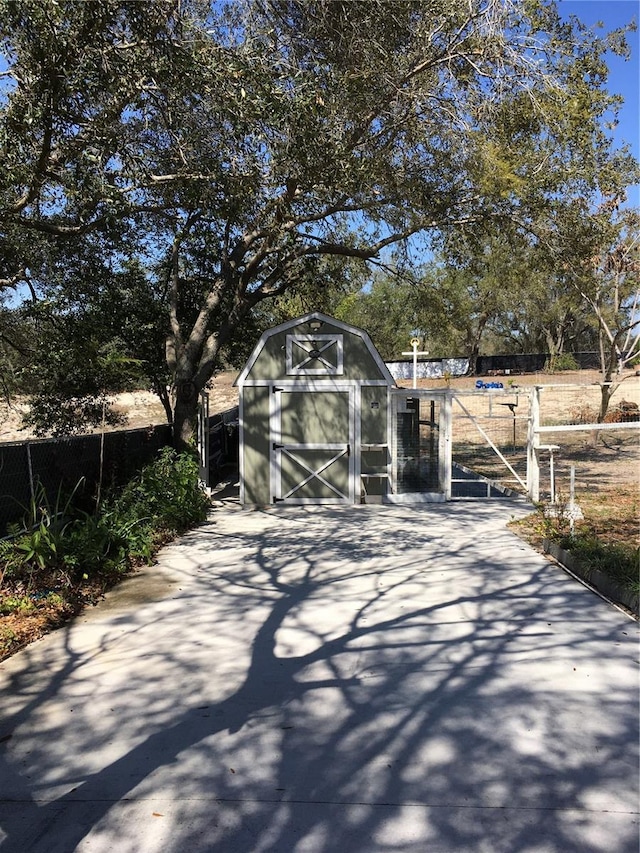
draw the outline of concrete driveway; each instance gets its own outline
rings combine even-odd
[[[220,505],[207,523],[163,551],[158,564],[70,627],[60,630],[0,665],[0,850],[18,853],[73,851],[132,853],[290,853],[435,853],[439,851],[629,853],[638,852],[638,625],[526,546],[505,528],[507,520],[527,511],[520,503],[490,501],[407,507],[301,508],[246,512],[233,503]]]

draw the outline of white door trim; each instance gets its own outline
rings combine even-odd
[[[359,429],[355,428],[360,419],[356,417],[356,406],[359,402],[359,387],[351,382],[317,382],[312,381],[303,383],[271,382],[269,430],[270,458],[270,479],[272,500],[293,504],[312,503],[355,503],[356,473],[359,477],[358,453],[355,443],[359,438]],[[293,393],[343,393],[348,395],[348,410],[349,434],[344,442],[310,443],[282,445],[282,392]],[[283,453],[309,472],[309,476],[284,495],[282,491],[281,472],[282,457]],[[348,455],[348,489],[346,495],[320,475],[330,465],[345,454]],[[294,493],[314,478],[318,478],[323,484],[336,493],[336,497],[324,498],[293,497]],[[323,462],[321,467],[314,471],[295,454],[303,450],[318,450],[337,451],[330,460]]]

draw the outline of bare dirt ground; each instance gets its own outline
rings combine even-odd
[[[166,416],[162,405],[158,397],[150,392],[140,390],[116,395],[112,398],[116,410],[126,416],[126,421],[121,427],[111,427],[107,429],[132,429],[167,423]],[[5,401],[0,401],[0,442],[25,441],[34,437],[33,430],[23,427],[22,418],[28,409],[25,401],[18,399],[9,404]],[[210,383],[208,389],[211,414],[225,411],[238,405],[238,389],[232,386],[239,372],[226,371],[217,375]]]
[[[454,458],[457,450],[462,452],[464,465],[474,456],[476,465],[469,465],[486,476],[500,480],[508,472],[478,430],[478,424],[505,453],[521,475],[525,475],[528,407],[524,395],[520,396],[516,422],[517,452],[512,452],[512,435],[513,423],[506,408],[501,408],[500,400],[517,401],[517,393],[544,385],[540,400],[540,422],[544,425],[577,424],[596,420],[600,399],[599,371],[584,371],[573,372],[486,377],[457,377],[450,380],[418,380],[418,388],[442,388],[448,385],[454,390],[472,391],[478,378],[502,382],[507,396],[495,399],[492,411],[488,395],[480,394],[461,397],[468,412],[478,419],[475,423],[465,416],[460,407],[454,405],[453,418]],[[584,429],[573,432],[555,431],[542,434],[541,444],[558,446],[554,456],[556,484],[563,492],[568,492],[571,466],[575,468],[575,483],[577,494],[610,492],[624,486],[640,495],[640,433],[637,428],[616,429],[595,431]],[[623,400],[640,406],[640,377],[627,370],[610,403],[609,412],[613,414]],[[549,490],[549,453],[542,453],[541,458],[541,488]],[[403,379],[399,385],[410,387],[411,383]],[[497,413],[503,417],[494,418],[489,415]]]

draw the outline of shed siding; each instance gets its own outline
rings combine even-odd
[[[379,368],[371,354],[363,339],[356,335],[344,335],[344,361],[345,365],[344,374],[345,379],[357,381],[358,383],[368,380],[378,380],[381,378]]]
[[[243,409],[242,413],[243,439],[241,450],[243,454],[243,470],[252,474],[244,477],[245,502],[252,505],[268,505],[271,501],[270,478],[269,416],[270,388],[262,386],[248,386],[243,389]]]
[[[241,403],[241,471],[243,504],[260,506],[282,501],[293,503],[316,502],[348,502],[386,493],[388,464],[388,389],[394,385],[393,379],[366,333],[345,323],[316,312],[283,324],[263,334],[238,379]]]
[[[387,412],[388,390],[386,386],[368,386],[364,385],[361,389],[361,444],[383,444],[387,442]]]

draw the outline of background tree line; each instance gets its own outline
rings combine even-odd
[[[199,0],[93,0],[89,3],[0,0],[0,286],[4,297],[1,334],[4,388],[33,394],[32,421],[43,428],[65,431],[110,417],[106,395],[128,383],[145,383],[161,397],[180,447],[192,439],[199,393],[222,365],[242,363],[263,327],[308,309],[323,309],[367,328],[385,357],[406,345],[407,330],[420,329],[435,354],[476,356],[483,348],[546,349],[552,354],[596,341],[612,371],[637,347],[637,214],[623,206],[625,189],[638,178],[638,166],[627,149],[615,150],[606,129],[619,104],[606,88],[605,53],[627,51],[624,31],[601,37],[576,22],[562,22],[554,0],[522,2],[265,0],[210,3]]]

